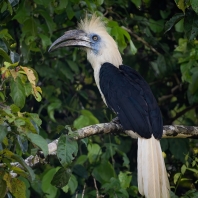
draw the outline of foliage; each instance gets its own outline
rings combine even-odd
[[[117,42],[123,57],[123,62],[138,70],[144,78],[148,81],[161,109],[165,124],[197,125],[198,87],[198,39],[198,7],[197,0],[130,0],[107,1],[97,0],[93,1],[89,0],[82,1],[76,0],[52,0],[48,1],[40,0],[0,0],[0,69],[1,75],[0,96],[0,193],[2,197],[77,197],[96,197],[97,193],[106,197],[139,197],[137,186],[137,142],[123,135],[109,135],[86,138],[78,142],[66,134],[72,134],[73,129],[110,120],[115,116],[104,105],[93,79],[92,70],[87,60],[84,52],[74,49],[61,49],[49,54],[47,50],[52,42],[69,29],[74,29],[78,21],[87,13],[89,14],[95,12],[104,19],[107,25],[107,29]],[[171,197],[197,197],[198,161],[197,140],[162,139],[161,144],[163,149],[172,188]],[[47,155],[47,143],[59,137],[57,157],[53,156],[48,158],[49,163],[32,168],[27,166],[24,159],[31,155],[35,155],[38,150],[42,150]],[[18,162],[21,166],[14,166],[13,162]],[[17,177],[11,177],[15,172]]]

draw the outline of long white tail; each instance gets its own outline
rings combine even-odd
[[[164,161],[159,140],[156,140],[153,136],[149,139],[145,139],[140,137],[138,139],[138,188],[141,195],[145,195],[146,198],[170,198],[170,187],[168,179]]]

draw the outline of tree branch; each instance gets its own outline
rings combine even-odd
[[[71,134],[76,140],[82,139],[93,135],[100,134],[106,134],[111,133],[118,134],[118,133],[122,134],[126,134],[133,138],[138,138],[138,135],[132,131],[124,131],[121,125],[113,122],[109,122],[111,123],[104,123],[93,125],[88,126],[80,129]],[[198,138],[198,127],[192,126],[172,125],[165,125],[163,128],[163,137],[161,138]],[[32,157],[32,155],[25,159],[26,164],[31,167],[33,167],[41,163],[41,159],[37,155]],[[52,155],[56,154],[58,139],[57,139],[52,142],[48,144],[48,147],[49,155]],[[24,168],[18,163],[12,163],[12,165],[17,166],[21,166],[19,167]],[[40,151],[40,154],[42,154],[42,151]],[[45,162],[43,160],[42,158],[42,162]],[[2,165],[1,163],[0,166]]]
[[[123,26],[121,27],[124,29],[134,37],[135,37],[137,41],[139,41],[145,45],[146,46],[150,48],[151,50],[152,51],[158,55],[162,55],[160,53],[147,42],[133,32],[129,29]]]

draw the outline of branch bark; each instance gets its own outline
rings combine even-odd
[[[77,140],[85,138],[93,135],[100,134],[106,134],[111,133],[118,134],[118,133],[122,134],[124,133],[128,135],[133,138],[138,138],[138,135],[132,131],[124,131],[121,125],[113,122],[109,122],[111,123],[104,123],[88,126],[80,129],[74,132],[74,138]],[[198,138],[198,127],[193,126],[173,125],[165,125],[163,128],[163,137],[161,138]],[[32,155],[25,159],[26,164],[31,167],[33,167],[39,164],[40,163],[40,159],[37,155],[35,156],[32,156]],[[52,142],[48,144],[49,155],[53,155],[56,154],[58,139],[57,139]],[[16,166],[20,164],[16,163]],[[43,158],[42,161],[43,163]]]

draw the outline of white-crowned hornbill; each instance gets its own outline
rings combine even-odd
[[[146,198],[170,198],[169,192],[170,188],[159,140],[162,136],[163,128],[163,124],[160,110],[148,84],[138,72],[131,68],[122,64],[122,58],[120,54],[116,43],[112,37],[107,32],[104,24],[99,17],[93,15],[91,19],[87,17],[79,23],[78,29],[68,31],[51,45],[49,52],[57,48],[68,46],[76,46],[85,49],[87,53],[87,58],[93,68],[95,81],[105,104],[116,113],[122,126],[126,130],[132,130],[138,134],[138,186],[140,194],[145,195]]]

